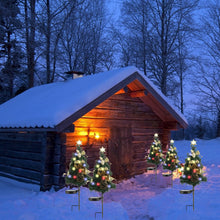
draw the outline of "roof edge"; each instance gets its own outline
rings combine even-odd
[[[89,103],[85,106],[80,109],[64,120],[57,125],[55,127],[58,132],[61,132],[66,129],[66,127],[70,126],[72,123],[87,113],[95,107],[111,96],[115,94],[116,92],[122,88],[123,88],[128,84],[134,80],[137,79],[138,72],[136,71],[118,83],[114,86],[98,97],[94,100]]]
[[[144,78],[141,73],[138,72],[137,77],[137,78],[146,88],[160,103],[163,106],[171,113],[184,129],[185,128],[188,126],[188,123],[184,116],[175,109],[171,104],[166,101],[167,97],[161,93],[160,95],[157,91],[157,90],[152,87],[152,85],[147,82]]]

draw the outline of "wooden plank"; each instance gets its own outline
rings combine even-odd
[[[125,87],[116,92],[115,95],[127,93],[129,90],[127,86],[125,86]]]
[[[12,174],[6,173],[0,171],[0,176],[1,176],[13,179],[17,181],[28,183],[35,184],[39,185],[40,182],[37,180],[35,180],[23,177],[17,176]]]
[[[1,156],[5,156],[13,158],[22,159],[30,159],[31,157],[31,160],[36,161],[40,161],[41,159],[41,154],[39,153],[26,152],[18,151],[11,150],[0,148],[0,154]]]
[[[83,118],[89,118],[104,119],[108,119],[123,120],[121,119],[130,120],[140,120],[141,118],[145,120],[152,121],[156,121],[154,120],[160,121],[160,119],[154,114],[142,111],[134,110],[126,107],[126,111],[124,110],[120,110],[114,111],[116,110],[99,109],[95,109],[92,111],[91,111],[82,117]]]
[[[4,164],[9,166],[21,168],[31,170],[40,171],[41,169],[41,162],[37,161],[30,160],[24,159],[20,159],[12,158],[8,157],[0,156],[0,164]]]
[[[47,163],[46,159],[47,157],[47,133],[45,132],[42,138],[41,156],[41,176],[40,183],[41,189],[43,189],[45,184],[45,180],[44,177],[45,173],[48,173],[48,169],[46,169]]]
[[[129,94],[132,98],[137,97],[142,97],[146,96],[148,92],[144,89],[145,90],[140,90],[129,92]]]
[[[27,142],[41,142],[43,133],[42,132],[40,133],[16,133],[11,132],[7,133],[0,133],[0,140],[7,140],[21,142],[19,141],[24,142],[22,141]]]
[[[82,118],[84,119],[80,119],[74,122],[75,126],[86,127],[92,127],[101,128],[106,127],[104,128],[111,127],[115,127],[113,126],[122,127],[129,127],[127,126],[135,127],[152,128],[152,127],[157,128],[161,128],[162,126],[162,122],[158,121],[150,121],[141,119],[137,120],[121,119],[114,120],[114,119],[104,119],[86,118]]]
[[[138,152],[136,152],[133,157],[134,160],[145,159],[145,158],[147,154],[144,152],[136,153]]]
[[[41,152],[41,142],[32,142],[16,141],[4,140],[0,140],[0,145],[2,149],[4,149],[18,151],[26,152],[39,153]]]
[[[11,174],[22,177],[35,180],[39,181],[41,176],[40,172],[35,171],[31,170],[24,169],[16,167],[9,166],[2,164],[0,164],[0,170],[3,172]]]
[[[144,87],[142,83],[140,83],[140,81],[136,79],[133,81],[129,84],[128,83],[128,88],[132,91],[134,91],[146,89],[145,85]]]
[[[171,130],[178,130],[180,127],[178,123],[176,122],[164,122],[164,126],[163,124],[164,128],[164,129]]]
[[[145,134],[150,135],[152,135],[152,140],[155,133],[159,133],[163,130],[162,129],[158,129],[151,127],[153,128],[139,128],[136,127],[132,128],[132,135],[147,135]]]

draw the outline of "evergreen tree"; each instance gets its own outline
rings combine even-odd
[[[105,152],[105,148],[103,147],[101,148],[100,149],[100,155],[99,160],[96,161],[95,166],[93,173],[93,177],[89,185],[90,190],[94,190],[102,193],[102,194],[108,191],[109,189],[114,188],[115,188],[115,184],[111,182],[114,178],[110,177],[112,176],[112,173],[110,169],[110,163],[108,158],[106,157]]]
[[[73,153],[69,167],[69,172],[68,170],[67,174],[65,178],[65,181],[67,185],[72,185],[80,187],[81,186],[86,185],[89,180],[90,180],[90,176],[88,175],[90,172],[88,169],[89,167],[87,163],[87,157],[85,152],[81,147],[81,142],[79,141],[78,140],[75,153]]]
[[[178,168],[180,168],[181,167],[179,163],[180,161],[178,159],[176,148],[174,145],[174,140],[171,140],[170,143],[170,147],[167,152],[163,167],[165,169],[171,170],[172,172]]]
[[[153,164],[157,165],[161,164],[163,160],[163,156],[161,147],[161,143],[160,141],[157,133],[155,133],[154,136],[154,141],[151,146],[149,154],[147,160],[149,163],[153,163]]]
[[[192,185],[193,187],[200,183],[202,181],[207,181],[207,179],[204,175],[203,166],[201,162],[200,153],[201,152],[197,151],[195,145],[196,145],[196,141],[192,140],[194,141],[191,141],[191,152],[190,152],[185,160],[185,163],[183,172],[181,177],[180,178],[180,182],[182,183],[186,183]]]

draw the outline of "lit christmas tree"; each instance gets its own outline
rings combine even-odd
[[[102,193],[101,199],[102,201],[102,219],[103,217],[103,194],[112,188],[115,188],[115,184],[111,182],[115,179],[113,178],[112,177],[112,173],[110,169],[110,163],[108,158],[106,157],[105,153],[105,149],[106,148],[102,147],[100,149],[99,155],[100,154],[99,160],[96,161],[95,166],[93,173],[93,180],[92,178],[89,185],[89,189],[92,190],[94,190]]]
[[[99,160],[96,161],[93,173],[93,177],[90,182],[89,187],[90,190],[94,190],[102,193],[103,194],[112,188],[115,188],[115,184],[111,182],[115,179],[111,177],[112,173],[110,169],[110,163],[108,158],[106,157],[105,152],[105,148],[103,147],[101,148],[100,149],[100,155]]]
[[[172,172],[176,170],[176,169],[181,167],[179,163],[180,161],[178,159],[176,148],[174,145],[174,140],[171,140],[170,143],[170,147],[167,152],[166,155],[165,162],[164,160],[163,168],[166,169],[170,170]]]
[[[89,173],[90,173],[88,164],[87,163],[87,157],[85,152],[81,147],[81,141],[77,141],[76,151],[73,155],[69,166],[69,170],[66,175],[65,180],[66,184],[69,185],[77,186],[79,187],[87,184],[87,183],[90,179]]]
[[[191,141],[191,152],[190,152],[185,160],[185,163],[183,172],[181,177],[180,178],[181,183],[186,183],[192,185],[193,187],[200,183],[202,181],[207,181],[207,179],[204,175],[203,166],[201,162],[200,153],[201,152],[197,151],[195,145],[196,145],[196,141],[192,140],[194,141]]]
[[[157,133],[155,133],[154,136],[154,141],[151,146],[149,154],[147,158],[147,161],[150,163],[152,163],[158,166],[158,165],[162,163],[163,159],[163,156],[161,147],[161,143],[160,141]]]
[[[194,141],[191,141],[191,151],[192,152],[188,153],[186,160],[185,158],[185,164],[183,170],[182,175],[180,178],[180,182],[189,184],[193,186],[192,193],[193,191],[193,211],[194,209],[194,187],[202,181],[207,181],[207,179],[204,175],[203,166],[201,162],[200,153],[201,152],[197,151],[195,145],[196,145],[196,141],[192,140]]]
[[[87,157],[85,152],[81,147],[81,141],[77,141],[76,150],[76,151],[77,152],[73,153],[67,174],[64,174],[65,178],[65,183],[71,187],[73,186],[77,186],[79,190],[75,190],[75,192],[76,194],[78,191],[78,205],[71,205],[74,206],[78,206],[79,211],[80,209],[80,187],[87,184],[89,182],[90,178],[89,174],[90,172],[88,169],[89,167],[87,163]],[[74,190],[67,190],[66,192],[67,194],[67,191],[74,191]],[[71,194],[74,192],[70,193]]]

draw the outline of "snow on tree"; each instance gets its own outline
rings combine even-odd
[[[96,161],[93,173],[93,177],[90,182],[89,187],[90,190],[94,190],[102,193],[102,194],[108,191],[109,189],[114,188],[115,188],[115,184],[113,183],[112,182],[114,178],[112,178],[112,173],[110,169],[110,163],[108,157],[106,157],[105,153],[105,149],[106,148],[102,147],[100,149],[100,155],[99,160]]]
[[[166,156],[163,166],[164,170],[165,169],[171,170],[172,172],[178,168],[180,168],[181,167],[179,163],[180,161],[178,159],[176,148],[174,145],[174,140],[171,140],[170,143],[170,147],[167,152]]]

